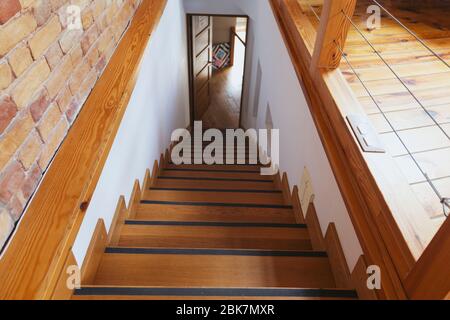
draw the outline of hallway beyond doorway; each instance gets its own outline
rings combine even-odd
[[[192,38],[194,42],[191,46],[192,53],[192,69],[195,73],[191,74],[193,86],[192,99],[192,119],[203,122],[204,128],[239,128],[244,77],[246,49],[247,28],[248,18],[232,16],[209,16],[209,18],[201,16],[193,16]],[[204,28],[208,31],[210,57],[208,66],[202,68],[204,61],[202,49],[207,36],[201,36],[205,31],[199,28],[199,22],[203,17],[205,21],[210,21],[209,26]],[[205,68],[210,68],[208,77]]]

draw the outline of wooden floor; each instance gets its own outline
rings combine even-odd
[[[366,0],[359,0],[353,20],[364,35],[392,68],[388,67],[353,26],[350,30],[345,50],[347,58],[377,103],[376,105],[345,59],[342,60],[340,68],[355,94],[380,135],[382,141],[397,163],[420,201],[437,227],[446,219],[440,201],[407,151],[382,113],[383,112],[419,164],[431,178],[442,196],[450,198],[450,67],[441,61],[399,24],[384,13],[381,20],[381,28],[369,31],[366,25],[368,15],[365,10],[374,2]],[[435,1],[432,5],[420,5],[415,1],[379,1],[383,5],[423,40],[435,52],[450,65],[450,1]],[[311,6],[320,15],[322,1],[301,0],[301,4],[309,16],[312,23],[318,28],[318,20],[311,10]]]
[[[245,54],[245,48],[241,42],[236,39],[236,50],[234,66],[218,72],[214,72],[211,82],[211,104],[202,119],[204,127],[213,128],[239,128],[239,123],[242,89]]]

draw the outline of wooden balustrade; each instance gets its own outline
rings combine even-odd
[[[342,53],[337,44],[343,49],[350,24],[346,16],[352,16],[356,1],[350,0],[337,1],[331,0],[325,1],[319,29],[317,33],[300,6],[298,0],[271,0],[271,4],[308,103],[310,110],[363,250],[369,265],[378,265],[382,271],[382,290],[377,293],[379,298],[390,299],[421,298],[444,298],[450,292],[448,265],[450,250],[449,225],[448,221],[427,248],[416,231],[422,226],[417,213],[422,208],[390,156],[381,154],[375,155],[362,152],[345,118],[348,114],[366,115],[338,68]]]
[[[356,6],[356,0],[325,0],[323,6],[321,17],[320,26],[317,35],[312,61],[312,67],[317,68],[335,69],[339,67],[348,32],[351,25],[348,17],[352,17]]]

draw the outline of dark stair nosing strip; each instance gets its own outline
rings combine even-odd
[[[163,170],[167,171],[186,172],[202,172],[221,173],[241,173],[250,174],[255,173],[259,174],[262,172],[259,170],[224,170],[204,169],[193,169],[185,168],[187,169],[181,168],[164,168]]]
[[[307,228],[306,224],[290,224],[268,223],[240,223],[214,222],[210,222],[172,221],[157,221],[135,220],[126,220],[124,225],[149,226],[194,226],[217,227],[230,227],[269,228],[284,228],[303,229]]]
[[[243,164],[239,164],[237,163],[232,165],[233,166],[237,166],[244,167],[248,166],[253,167],[258,166],[256,167],[264,168],[268,166],[260,163],[252,164],[247,163]],[[211,165],[203,162],[200,164],[193,164],[195,163],[186,164],[184,163],[180,165]],[[171,160],[167,163],[170,165],[177,165],[172,161]]]
[[[267,190],[245,189],[207,189],[185,188],[166,188],[154,187],[150,187],[149,190],[160,191],[176,191],[197,192],[214,192],[235,193],[277,193],[281,194],[283,192],[280,190]]]
[[[162,176],[158,176],[158,179],[173,180],[186,180],[203,181],[201,180],[210,181],[220,181],[241,182],[246,182],[265,183],[271,183],[274,181],[272,180],[248,179],[228,178],[219,178],[199,177],[174,177]]]
[[[230,249],[186,249],[164,248],[139,248],[117,247],[107,247],[105,250],[105,254],[130,254],[153,255],[211,255],[234,256],[243,256],[276,257],[303,257],[326,258],[328,253],[321,251],[310,251],[266,250],[252,250]]]
[[[156,288],[134,287],[83,287],[74,291],[74,296],[171,296],[175,297],[190,296],[217,297],[290,297],[333,298],[339,298],[358,299],[356,291],[352,290],[322,289],[301,289],[279,288],[164,288],[160,287]]]
[[[232,207],[255,208],[263,208],[286,209],[293,209],[293,205],[275,205],[257,204],[235,203],[230,203],[208,202],[197,202],[175,201],[167,201],[145,200],[141,200],[141,204],[171,205],[178,206],[200,206],[223,207]]]

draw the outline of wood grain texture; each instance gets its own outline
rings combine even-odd
[[[110,228],[108,232],[108,239],[107,243],[110,245],[117,245],[120,235],[122,226],[125,220],[128,216],[128,209],[127,209],[124,196],[121,196],[119,199],[114,216],[113,217]]]
[[[85,213],[80,208],[81,203],[90,201],[121,121],[136,81],[141,59],[151,34],[156,27],[166,4],[166,0],[144,0],[138,9],[130,25],[103,74],[97,83],[74,124],[69,132],[21,223],[9,247],[0,263],[0,299],[24,299],[51,298],[60,274]]]
[[[145,191],[145,189],[141,190],[139,180],[135,180],[135,182],[133,188],[132,194],[131,194],[128,206],[128,212],[127,216],[130,217],[134,217],[136,214],[137,209],[140,203],[142,197]]]
[[[123,247],[181,248],[215,248],[219,249],[230,248],[236,249],[289,250],[311,250],[311,245],[307,230],[298,228],[248,227],[192,226],[157,226],[125,225],[118,244]]]
[[[282,195],[278,193],[262,193],[242,192],[229,192],[231,191],[223,192],[218,191],[213,192],[197,191],[189,191],[185,190],[181,191],[165,190],[150,190],[145,193],[142,200],[166,201],[189,202],[212,203],[242,203],[251,204],[274,205],[284,205],[285,201]]]
[[[367,286],[367,278],[368,280],[367,268],[368,266],[363,255],[358,260],[356,265],[354,269],[351,274],[351,279],[353,287],[355,288],[358,294],[359,300],[378,300],[377,294],[375,290],[370,290]]]
[[[67,286],[68,275],[67,271],[69,267],[73,266],[77,266],[77,262],[71,250],[67,257],[67,259],[62,270],[57,282],[57,284],[51,298],[51,300],[68,300],[72,299],[73,290],[69,289]]]
[[[440,230],[427,249],[416,264],[406,280],[406,288],[411,299],[446,299],[450,292],[450,274],[449,270],[450,252],[450,219],[447,218]]]
[[[177,206],[157,205],[141,204],[135,219],[158,221],[187,221],[240,222],[260,222],[283,223],[296,223],[295,219],[291,209],[259,208],[236,208],[230,207],[190,206]]]
[[[150,169],[147,169],[145,174],[142,190],[148,190],[146,189],[150,188],[151,175],[151,173]]]
[[[334,281],[327,258],[309,257],[274,257],[230,256],[216,255],[212,256],[182,255],[165,255],[153,254],[149,255],[119,254],[105,254],[95,282],[96,285],[156,286],[178,287],[176,286],[193,287],[275,287],[335,288]]]
[[[301,85],[305,94],[318,132],[342,194],[359,239],[368,260],[380,266],[384,272],[383,294],[385,298],[401,299],[406,297],[401,280],[411,268],[414,263],[414,258],[393,217],[392,213],[371,172],[367,166],[367,161],[350,131],[340,109],[343,105],[353,108],[359,104],[351,102],[357,98],[346,100],[341,96],[338,100],[332,93],[348,93],[351,97],[351,91],[346,86],[345,80],[339,80],[340,72],[336,70],[327,73],[321,72],[311,72],[311,35],[315,34],[314,30],[305,30],[305,23],[302,19],[302,11],[297,1],[283,0],[278,1],[272,0],[271,4]],[[388,228],[374,228],[377,224],[376,217],[380,216],[381,211],[383,218],[390,217],[391,221]],[[328,87],[333,79],[334,81],[333,89]]]
[[[90,243],[81,269],[81,280],[82,284],[92,284],[94,280],[101,260],[105,249],[108,243],[108,237],[106,231],[105,225],[103,219],[99,219],[97,223]]]
[[[336,282],[337,287],[346,288],[350,288],[353,286],[350,277],[350,272],[347,263],[336,228],[335,224],[331,223],[328,227],[325,237],[326,248],[332,269],[333,274]]]
[[[356,6],[356,0],[341,0],[337,1],[333,0],[324,0],[320,24],[316,39],[314,53],[312,57],[312,67],[314,68],[318,67],[321,68],[334,69],[339,66],[341,59],[341,50],[344,49],[347,36],[351,24],[347,17],[352,17]]]
[[[313,248],[315,250],[326,251],[326,245],[325,241],[317,214],[314,204],[311,203],[308,208],[305,219],[307,224]]]
[[[288,177],[286,171],[284,174],[283,172],[281,183],[281,188],[283,192],[283,196],[286,204],[291,205],[292,203],[292,199],[290,187]]]
[[[305,218],[305,216],[302,210],[301,203],[299,196],[298,186],[294,186],[291,198],[292,198],[292,203],[295,216],[297,223],[302,224],[306,223]]]

